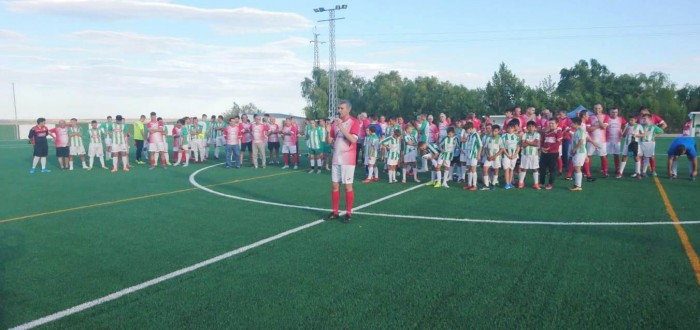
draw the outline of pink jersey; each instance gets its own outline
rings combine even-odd
[[[653,114],[651,114],[652,123],[660,127],[664,124],[665,124],[665,121],[660,116]],[[637,123],[641,124],[644,123],[643,118],[642,116],[638,116],[637,119]]]
[[[163,129],[163,127],[162,123],[160,123],[156,121],[157,122],[148,122],[146,125],[148,131],[148,142],[151,143],[160,143],[164,142],[163,134],[160,132],[150,132],[150,129]]]
[[[472,120],[474,128],[477,133],[481,132],[481,128],[482,122],[477,118],[475,118]]]
[[[225,140],[227,145],[237,145],[241,143],[242,137],[243,135],[244,125],[240,123],[237,125],[229,125],[224,128],[223,133]]]
[[[433,123],[431,124],[430,125],[430,142],[433,143],[438,143],[439,131],[439,130],[438,126],[434,123]]]
[[[283,138],[283,144],[289,146],[296,145],[297,141],[298,133],[298,129],[296,125],[292,125],[290,126],[285,126],[282,128]]]
[[[181,129],[174,126],[171,132],[171,133],[173,137],[173,146],[174,148],[178,148],[180,147],[180,143]]]
[[[626,123],[625,119],[619,116],[615,118],[609,118],[608,123],[606,130],[606,138],[608,142],[619,143],[621,139],[622,131]]]
[[[247,131],[248,132],[243,133],[241,142],[244,143],[248,143],[252,142],[252,137],[251,128],[252,124],[250,123],[242,123],[243,129]]]
[[[262,143],[266,142],[266,133],[268,132],[268,128],[267,125],[261,123],[259,124],[255,123],[251,125],[251,133],[253,138],[253,142],[256,143]]]
[[[359,125],[360,125],[358,137],[362,142],[364,140],[366,136],[366,132],[365,131],[367,127],[366,125],[365,127],[364,121],[360,121]]]
[[[692,125],[692,120],[688,120],[684,125],[682,133],[682,136],[690,136],[690,133]]]
[[[596,127],[590,134],[592,140],[599,143],[606,142],[606,134],[605,130],[599,127],[600,123],[599,122],[598,116],[589,116],[586,125],[592,127]],[[605,124],[609,123],[609,116],[606,114],[602,114],[603,120]]]
[[[549,120],[543,117],[536,121],[536,127],[538,131],[543,131],[547,129],[549,124]]]
[[[572,139],[571,138],[571,119],[567,117],[558,120],[558,126],[562,131],[563,135],[563,139],[568,140]]]
[[[278,136],[279,130],[279,125],[275,124],[268,124],[268,142],[279,142],[279,134]]]
[[[334,138],[333,153],[333,165],[356,165],[356,161],[357,143],[352,143],[346,139],[344,135],[338,127],[335,121],[334,121],[331,127],[330,136]],[[359,133],[360,121],[350,115],[341,125],[348,131],[350,135],[357,137]]]
[[[54,134],[55,138],[54,140],[56,148],[57,147],[67,147],[69,143],[68,128],[67,126],[63,128],[59,127],[55,127],[49,131]]]

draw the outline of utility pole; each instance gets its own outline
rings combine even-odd
[[[347,9],[347,5],[337,5],[331,9],[327,9],[323,7],[315,8],[313,12],[322,12],[327,11],[329,14],[329,19],[317,21],[322,22],[329,21],[329,73],[328,71],[329,79],[329,116],[333,118],[337,117],[337,91],[336,68],[335,39],[335,21],[345,18],[335,18],[335,11],[338,10]]]
[[[318,38],[320,34],[315,32],[317,31],[316,27],[314,27],[314,33],[313,31],[314,36],[314,40],[313,40],[309,42],[314,44],[314,58],[313,67],[314,71],[320,68],[319,51],[319,43],[321,44],[325,44],[327,42],[320,42]]]

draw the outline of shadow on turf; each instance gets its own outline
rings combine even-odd
[[[5,320],[5,309],[2,301],[8,301],[3,297],[7,295],[5,288],[5,280],[7,265],[12,261],[22,256],[25,252],[25,236],[23,232],[15,230],[4,230],[0,232],[0,327],[4,328],[8,326]]]

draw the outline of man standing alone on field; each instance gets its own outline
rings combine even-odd
[[[339,217],[340,184],[343,183],[345,187],[346,213],[343,222],[349,224],[352,214],[352,206],[354,198],[353,183],[356,162],[357,142],[360,124],[358,120],[350,115],[351,105],[349,101],[340,99],[338,107],[338,116],[327,128],[329,132],[327,139],[327,143],[333,146],[332,174],[332,200],[333,210],[326,220],[332,220]]]

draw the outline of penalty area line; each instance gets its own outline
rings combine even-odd
[[[266,244],[325,222],[323,219],[319,219],[258,241],[254,243],[247,245],[184,268],[175,271],[142,283],[121,290],[94,300],[78,305],[69,308],[9,329],[13,330],[31,329],[63,318],[86,310],[120,298],[185,274],[224,260],[252,249]],[[359,210],[422,187],[422,185],[418,185],[386,196],[368,203],[358,206],[353,210]],[[204,168],[192,174],[193,179],[194,174],[207,168]]]

